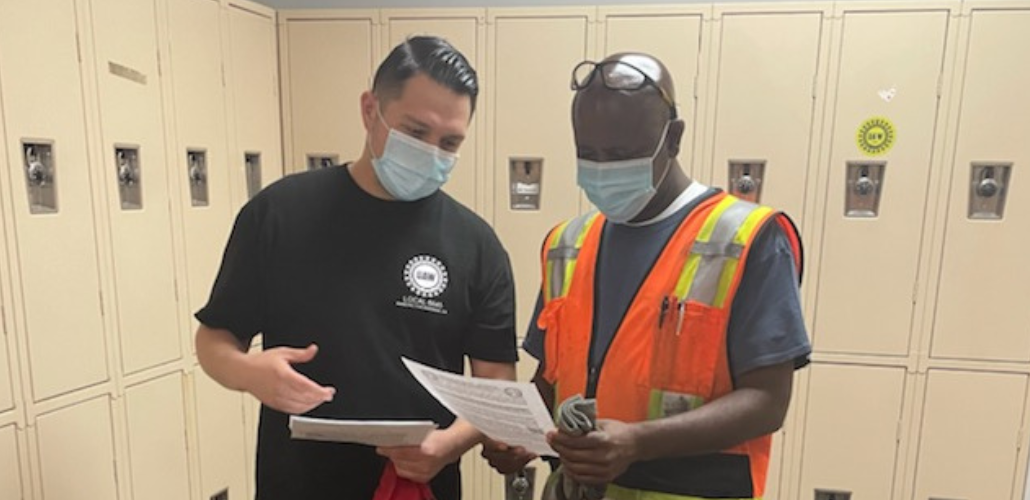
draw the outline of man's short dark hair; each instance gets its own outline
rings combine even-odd
[[[397,45],[379,67],[376,72],[373,84],[373,92],[381,98],[394,99],[399,97],[407,80],[420,72],[425,74],[438,83],[461,95],[466,95],[470,97],[472,113],[474,112],[479,88],[477,74],[463,54],[442,38],[433,36],[414,36]]]

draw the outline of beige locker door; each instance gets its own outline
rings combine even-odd
[[[0,415],[14,407],[13,390],[12,382],[14,365],[10,357],[10,353],[8,347],[7,339],[13,337],[6,333],[6,326],[0,321],[0,332],[4,333],[3,337],[0,341]],[[3,290],[0,290],[0,307],[6,308],[2,294]],[[0,247],[0,257],[3,254],[2,247]],[[5,281],[7,276],[0,275]],[[4,244],[1,238],[0,240],[0,245]],[[5,261],[0,261],[5,265]]]
[[[71,2],[52,0],[0,2],[0,91],[3,95],[8,148],[4,186],[13,209],[14,229],[11,267],[19,269],[28,358],[32,399],[38,401],[107,379],[107,350],[102,322],[92,194],[86,146],[80,68],[78,63],[75,7]],[[41,143],[52,148],[57,212],[35,214],[30,210],[23,144]]]
[[[179,371],[126,389],[125,402],[129,448],[129,465],[133,498],[178,500],[190,498],[190,486],[187,454],[186,429],[182,376]]]
[[[843,20],[838,72],[830,77],[836,84],[836,100],[832,115],[832,140],[827,186],[822,255],[819,276],[814,334],[815,349],[822,351],[902,356],[908,353],[916,281],[938,105],[937,88],[941,71],[948,16],[946,11],[845,13]],[[845,217],[848,162],[886,161],[877,217]],[[880,156],[868,158],[856,144],[857,131],[866,120],[882,116],[893,122],[897,140],[890,151]]]
[[[494,43],[487,58],[492,66],[490,77],[494,95],[493,115],[494,161],[494,227],[511,257],[517,290],[517,333],[523,335],[533,310],[540,284],[540,251],[543,239],[552,227],[580,212],[580,190],[576,184],[575,161],[576,156],[570,115],[573,92],[569,89],[573,66],[588,57],[588,18],[584,16],[550,17],[511,17],[494,18]],[[513,158],[542,158],[542,178],[539,210],[511,210],[509,161]]]
[[[282,176],[281,121],[279,107],[279,88],[276,31],[274,13],[263,14],[232,5],[228,8],[230,40],[232,94],[235,129],[236,148],[229,163],[232,167],[231,183],[235,209],[249,200],[248,185],[248,167],[246,163],[246,155],[258,154],[259,166],[254,170],[260,173],[259,178],[252,179],[254,189],[265,186]]]
[[[25,498],[26,494],[22,491],[21,476],[21,464],[16,430],[14,425],[0,427],[0,498],[13,500]]]
[[[700,51],[702,18],[700,14],[686,15],[628,15],[610,15],[605,18],[605,32],[604,47],[598,59],[620,52],[642,52],[656,57],[667,67],[673,78],[678,117],[686,123],[678,160],[688,175],[693,173],[693,157],[699,129],[696,111],[695,87],[698,74]],[[565,73],[571,73],[571,68]]]
[[[480,93],[477,100],[477,110],[469,127],[469,132],[460,149],[460,158],[444,190],[467,207],[477,209],[478,190],[480,176],[478,128],[484,113],[486,99],[483,78],[486,69],[477,66],[476,62],[480,60],[480,46],[478,42],[478,21],[476,17],[467,16],[452,18],[440,17],[410,18],[398,17],[389,19],[387,24],[388,34],[388,43],[384,48],[383,59],[393,47],[412,35],[429,34],[439,36],[444,38],[462,52],[477,71],[480,79]]]
[[[43,499],[118,499],[117,491],[111,409],[107,396],[101,396],[39,417],[37,421],[38,451]]]
[[[183,208],[189,292],[188,307],[192,313],[206,303],[232,223],[232,215],[228,172],[226,114],[221,51],[219,5],[216,0],[180,0],[168,3],[172,74],[178,143],[171,166],[173,174],[179,176]],[[195,201],[189,176],[191,167],[187,158],[189,150],[206,153],[206,205]]]
[[[899,425],[904,397],[905,369],[900,367],[882,367],[851,365],[813,364],[810,368],[810,382],[801,461],[801,484],[796,498],[813,499],[816,490],[852,492],[852,498],[873,499],[890,499],[892,495],[898,451]]]
[[[722,16],[716,89],[713,161],[707,167],[713,170],[707,177],[723,188],[730,186],[730,163],[764,162],[758,202],[786,211],[799,225],[805,206],[814,113],[813,87],[819,63],[820,38],[823,26],[822,13],[727,14]],[[757,172],[748,170],[752,178]]]
[[[309,155],[335,155],[340,163],[357,159],[366,144],[366,133],[360,117],[360,94],[371,87],[374,68],[373,55],[373,24],[371,19],[287,20],[287,64],[282,69],[288,82],[289,114],[287,137],[292,144],[292,157],[287,159],[286,171],[306,171]]]
[[[161,89],[158,67],[154,1],[125,2],[114,0],[94,0],[92,7],[96,46],[96,70],[99,86],[103,163],[99,166],[108,191],[107,210],[110,219],[118,318],[124,373],[130,373],[179,358],[181,354],[169,198],[169,188]],[[130,163],[128,168],[120,167],[118,153]],[[134,152],[139,163],[134,167],[130,159]]]
[[[196,401],[196,420],[198,428],[201,498],[208,498],[228,488],[229,499],[244,497],[252,488],[249,484],[254,475],[247,475],[248,460],[245,456],[247,449],[245,438],[243,397],[240,393],[227,390],[208,377],[198,366],[192,376]]]
[[[1026,298],[1030,296],[1030,266],[1025,265],[1025,249],[1030,243],[1030,187],[1027,176],[1030,160],[1026,139],[1030,134],[1030,68],[1026,63],[1030,58],[1030,11],[974,11],[971,20],[955,160],[953,167],[942,269],[931,353],[934,357],[1030,362],[1030,316],[1027,312]],[[969,209],[974,180],[972,166],[976,162],[1012,163],[1002,219],[969,219]]]
[[[991,500],[1012,498],[1018,450],[1023,417],[1024,397],[1027,387],[1027,375],[1017,374],[931,370],[928,375],[913,500],[933,499]]]

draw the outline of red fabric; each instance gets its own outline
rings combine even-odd
[[[378,486],[373,498],[373,500],[436,500],[429,486],[423,483],[417,483],[408,479],[398,476],[393,463],[388,461],[385,467]]]

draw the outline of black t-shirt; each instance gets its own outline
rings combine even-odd
[[[208,304],[195,315],[206,326],[227,329],[247,345],[255,334],[262,333],[264,348],[320,346],[313,361],[293,367],[319,384],[336,387],[335,399],[309,412],[310,416],[367,419],[431,419],[446,428],[455,418],[418,385],[401,363],[401,356],[456,373],[463,373],[464,357],[495,362],[516,362],[514,322],[514,289],[509,258],[492,230],[481,218],[442,192],[414,202],[383,201],[357,187],[346,166],[287,176],[257,195],[239,212]],[[262,406],[258,448],[258,499],[269,500],[371,498],[384,463],[371,447],[289,439],[286,414]],[[439,500],[459,499],[460,483],[456,464],[440,473],[431,485]]]

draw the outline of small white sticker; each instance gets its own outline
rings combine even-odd
[[[881,99],[888,103],[892,101],[896,95],[897,91],[896,87],[891,86],[891,88],[878,91],[878,94]]]

